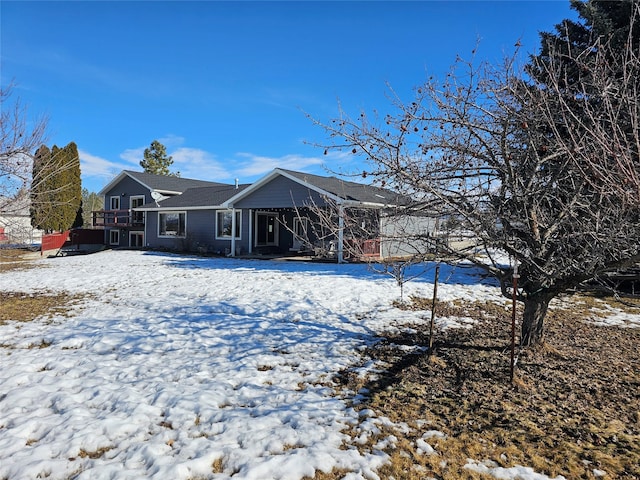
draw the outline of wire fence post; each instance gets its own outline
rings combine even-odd
[[[518,270],[518,265],[516,260],[513,272],[512,310],[511,333],[511,352],[510,375],[510,379],[513,384],[514,379],[515,365],[515,339],[516,317],[516,309],[517,287],[519,277]]]
[[[439,276],[440,267],[440,263],[437,263],[435,271],[434,287],[431,311],[430,329],[429,338],[429,356],[431,356],[433,352],[433,335],[435,318],[437,298],[437,292]]]

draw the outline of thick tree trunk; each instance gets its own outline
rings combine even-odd
[[[540,344],[543,340],[544,336],[544,321],[548,308],[550,302],[555,295],[548,292],[541,292],[527,297],[524,302],[524,310],[521,335],[522,335],[521,343],[525,346],[531,346]]]

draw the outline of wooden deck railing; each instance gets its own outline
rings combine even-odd
[[[136,212],[129,210],[101,210],[92,212],[93,220],[93,227],[119,227],[144,226],[144,212]]]

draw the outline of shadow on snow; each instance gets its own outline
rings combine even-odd
[[[344,276],[377,281],[394,277],[389,273],[385,273],[383,263],[332,263],[290,260],[225,258],[221,257],[203,257],[190,255],[159,252],[145,252],[145,255],[161,256],[167,258],[166,264],[178,268],[235,269],[244,271],[251,270],[266,272],[270,271],[333,276]],[[454,265],[441,263],[439,282],[447,284],[472,285],[480,284],[498,286],[497,280],[487,276],[483,270],[469,263],[461,263]],[[406,267],[405,278],[410,278],[409,282],[427,283],[434,283],[436,262],[424,262]]]

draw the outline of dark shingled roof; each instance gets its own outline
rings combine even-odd
[[[180,195],[174,196],[160,201],[157,206],[153,201],[139,208],[146,209],[157,208],[158,206],[162,208],[216,207],[221,205],[225,201],[249,186],[249,184],[239,185],[237,189],[234,185],[220,184],[211,186],[191,188],[186,190]]]
[[[362,184],[343,180],[336,177],[327,177],[299,172],[283,169],[278,169],[306,183],[310,184],[342,199],[367,203],[394,205],[406,205],[412,202],[410,199],[393,191],[370,185]]]
[[[170,192],[184,192],[188,189],[197,187],[214,186],[229,186],[229,185],[216,182],[205,181],[164,175],[159,175],[142,172],[138,172],[126,170],[124,172],[141,183],[149,187],[154,190]]]

